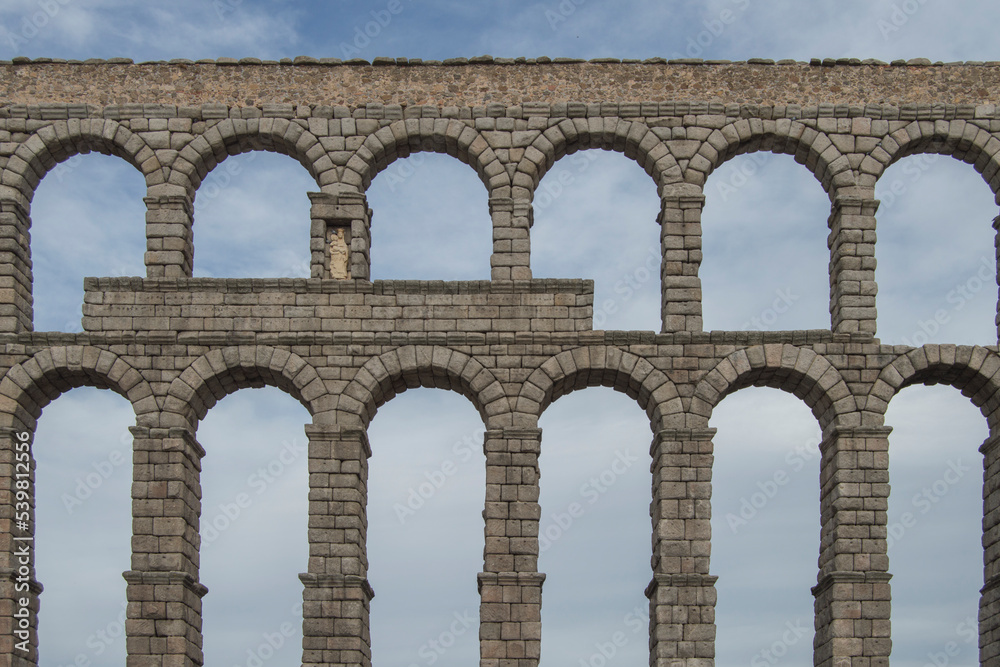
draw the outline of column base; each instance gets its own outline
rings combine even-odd
[[[535,572],[483,572],[478,575],[478,588],[481,596],[480,627],[481,667],[537,667],[540,658],[541,628],[540,612],[542,587],[547,575]]]
[[[651,667],[710,667],[714,666],[716,632],[715,619],[715,610],[717,595],[715,588],[718,576],[693,573],[679,574],[656,573],[644,592],[650,601],[650,633]]]

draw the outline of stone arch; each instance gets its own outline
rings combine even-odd
[[[792,155],[796,162],[804,165],[811,171],[827,193],[832,197],[838,188],[854,186],[855,178],[849,160],[837,147],[826,134],[797,121],[788,119],[770,120],[755,118],[742,118],[712,131],[690,159],[684,172],[684,180],[703,187],[708,176],[717,168],[736,155],[758,152],[767,152]],[[687,147],[691,142],[668,142],[668,147],[675,151],[686,150],[689,156],[692,147]]]
[[[537,420],[547,407],[558,398],[575,390],[593,386],[606,386],[622,392],[634,399],[650,418],[651,427],[654,431],[662,428],[666,418],[683,413],[681,399],[673,382],[647,360],[614,346],[590,346],[564,351],[548,359],[537,368],[524,383],[513,410],[531,420]]]
[[[157,426],[158,406],[150,386],[140,372],[114,353],[91,346],[74,345],[45,348],[26,360],[12,366],[0,381],[0,426],[11,428],[23,427],[34,430],[44,407],[64,393],[77,387],[86,386],[112,390],[125,398],[132,404],[139,426]]]
[[[263,345],[243,345],[212,350],[195,360],[171,382],[163,405],[164,419],[173,421],[166,426],[196,426],[219,400],[240,389],[274,386],[293,396],[309,411],[314,423],[323,423],[323,414],[332,411],[332,397],[315,369],[301,357],[289,351]]]
[[[40,128],[26,140],[18,145],[3,171],[2,184],[15,188],[24,196],[26,202],[30,202],[41,179],[59,163],[75,155],[97,152],[122,158],[142,173],[148,187],[163,183],[166,176],[153,151],[139,135],[111,119],[84,118],[54,121],[50,124]]]
[[[539,134],[526,149],[523,157],[518,164],[513,183],[515,198],[531,200],[538,185],[547,172],[563,157],[581,150],[598,148],[621,153],[638,163],[653,179],[658,189],[668,184],[682,181],[681,169],[663,141],[644,123],[611,117],[603,118],[567,118]]]
[[[715,407],[728,395],[740,389],[752,386],[765,386],[784,390],[802,399],[810,409],[824,431],[833,424],[860,426],[855,398],[839,371],[822,356],[811,350],[788,344],[766,344],[735,351],[722,360],[699,381],[691,399],[690,412],[703,418],[706,427]]]
[[[861,162],[860,169],[862,184],[872,187],[890,165],[907,156],[924,153],[947,155],[972,165],[990,187],[1000,205],[1000,140],[990,132],[969,121],[956,119],[932,121],[914,121],[884,137],[877,147]]]
[[[339,397],[338,408],[340,425],[367,427],[380,407],[406,389],[420,387],[448,389],[458,392],[470,400],[489,428],[499,426],[498,419],[509,412],[509,402],[503,387],[491,371],[475,359],[461,352],[442,346],[407,345],[371,358],[361,367]]]
[[[366,191],[374,178],[396,160],[420,152],[436,152],[450,155],[473,167],[491,195],[503,196],[503,189],[510,187],[510,178],[495,152],[480,132],[461,120],[442,118],[422,118],[395,121],[369,135],[348,162],[343,174],[342,182]]]
[[[255,151],[275,152],[287,155],[301,163],[320,186],[337,181],[336,170],[317,137],[293,120],[282,118],[254,118],[250,119],[224,119],[208,128],[205,132],[193,138],[180,151],[173,164],[169,181],[172,185],[184,187],[193,195],[208,174],[229,156]]]
[[[892,398],[905,387],[916,384],[947,384],[961,391],[985,416],[992,433],[1000,424],[1000,356],[995,352],[979,346],[964,346],[927,344],[898,356],[883,368],[861,407],[870,420],[881,423]]]

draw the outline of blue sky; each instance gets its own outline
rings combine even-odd
[[[432,59],[473,56],[783,58],[840,57],[991,61],[1000,7],[994,3],[895,2],[627,1],[482,2],[215,0],[144,4],[114,0],[6,0],[0,7],[0,60],[19,55],[76,59],[123,56],[141,60],[230,57],[402,57]],[[377,665],[469,665],[478,658],[476,573],[482,568],[482,422],[466,398],[437,390],[408,391],[381,408],[371,426],[370,539],[373,651]],[[621,631],[628,640],[607,664],[646,664],[646,634],[634,631],[649,573],[649,427],[644,413],[624,395],[598,388],[572,393],[543,414],[542,529],[555,536],[544,549],[543,665],[599,664],[600,644]],[[809,664],[818,537],[818,425],[801,401],[774,389],[746,389],[725,399],[712,418],[716,436],[712,572],[719,576],[718,666]],[[276,389],[239,391],[214,407],[197,434],[205,448],[202,581],[211,589],[205,600],[205,651],[211,665],[250,666],[264,645],[279,646],[266,664],[295,664],[300,640],[299,573],[305,571],[305,409]],[[123,664],[121,571],[129,569],[129,405],[113,393],[78,388],[46,407],[37,433],[39,576],[42,582],[42,664],[68,666],[81,655],[95,665]],[[951,641],[960,649],[952,664],[975,664],[976,648],[961,627],[976,615],[981,575],[981,445],[987,425],[976,409],[953,388],[905,389],[890,405],[894,600],[894,667],[922,667]],[[996,344],[992,194],[971,167],[948,158],[913,156],[891,167],[879,183],[879,337],[886,343],[926,342]],[[827,196],[809,172],[786,155],[741,155],[712,174],[705,189],[703,286],[706,329],[828,328]],[[622,155],[591,150],[565,159],[541,183],[572,182],[537,211],[531,240],[534,276],[594,278],[598,304],[612,298],[615,308],[596,314],[605,329],[658,329],[658,281],[647,280],[626,300],[613,287],[644,266],[658,239],[656,190],[646,173]],[[32,207],[37,330],[78,332],[84,275],[143,275],[143,183],[136,171],[116,158],[90,154],[65,162],[42,181]],[[488,277],[490,234],[485,191],[472,169],[445,155],[417,155],[394,164],[367,191],[374,214],[372,259],[375,278],[482,279]],[[308,276],[308,198],[317,188],[299,164],[284,155],[250,154],[227,159],[204,181],[196,203],[196,276]],[[639,458],[590,504],[585,486],[618,458]],[[402,511],[414,490],[444,473],[444,480],[412,515]],[[564,531],[553,516],[582,497],[588,511]],[[235,519],[224,511],[241,492],[253,500]],[[762,508],[744,509],[758,492],[767,496]]]

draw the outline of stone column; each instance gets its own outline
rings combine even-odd
[[[703,331],[701,282],[698,274],[702,257],[702,239],[701,218],[706,198],[700,194],[666,194],[661,197],[661,211],[660,215],[662,262],[661,266],[662,332]]]
[[[130,426],[133,437],[133,513],[132,570],[125,573],[128,600],[126,628],[129,655],[127,661],[128,667],[187,667],[203,664],[201,600],[208,589],[198,582],[199,564],[201,494],[200,481],[201,460],[205,453],[192,431],[183,427],[157,428]]]
[[[366,198],[363,194],[355,192],[342,192],[334,194],[309,192],[311,203],[311,278],[370,280],[370,231],[372,212],[368,207]]]
[[[815,608],[814,662],[817,667],[887,667],[891,648],[890,629],[890,591],[887,549],[888,471],[888,427],[834,427],[829,428],[821,445],[821,516],[822,520],[818,583],[813,589]]]
[[[490,214],[492,219],[493,251],[491,259],[491,280],[526,280],[532,277],[530,266],[530,229],[533,223],[533,211],[531,202],[504,197],[493,197],[489,199]]]
[[[19,333],[33,330],[32,281],[29,235],[30,220],[27,206],[22,197],[5,196],[0,192],[0,333]]]
[[[34,434],[26,429],[1,428],[0,433],[0,469],[4,481],[0,487],[0,664],[15,667],[26,667],[38,664],[38,620],[39,602],[42,586],[36,579],[34,564],[35,547],[34,476],[35,465],[31,450]]]
[[[716,577],[709,574],[711,543],[711,481],[714,456],[712,439],[717,429],[663,429],[655,435],[651,446],[653,482],[652,518],[653,524],[653,578],[646,591],[650,604],[650,664],[654,667],[709,667],[714,664],[716,628],[715,623]]]
[[[309,553],[308,572],[300,575],[303,586],[303,667],[371,667],[370,606],[374,593],[367,579],[368,563],[366,549],[367,523],[366,515],[368,466],[371,451],[366,432],[360,428],[309,424],[305,428],[309,444]]]
[[[830,233],[827,241],[831,253],[830,268],[832,330],[837,333],[863,332],[876,333],[876,306],[875,257],[876,223],[875,214],[879,205],[871,191],[861,196],[853,194],[839,194],[835,196],[829,221]]]
[[[166,195],[143,198],[147,208],[146,224],[147,251],[144,256],[148,277],[191,277],[193,269],[193,202],[190,196],[186,194]]]
[[[1000,432],[993,432],[985,441],[980,449],[984,456],[984,487],[983,491],[984,503],[983,538],[984,554],[984,585],[981,592],[979,622],[980,650],[980,665],[990,665],[996,663],[1000,654],[1000,528],[1000,446]]]
[[[516,429],[490,429],[485,433],[486,481],[484,572],[479,574],[479,589],[481,596],[480,629],[481,651],[480,667],[537,667],[540,658],[541,620],[541,591],[545,576],[536,570],[539,551],[538,532],[540,515],[538,458],[540,450],[541,430],[536,428]]]

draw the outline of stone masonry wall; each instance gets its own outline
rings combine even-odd
[[[0,61],[0,523],[0,665],[37,665],[37,614],[45,594],[18,550],[23,533],[18,494],[34,482],[17,474],[43,407],[72,387],[97,386],[123,394],[133,405],[133,558],[127,578],[129,667],[202,665],[201,600],[207,591],[199,580],[200,422],[219,399],[242,388],[272,384],[308,408],[310,558],[303,581],[303,666],[370,665],[379,659],[367,630],[374,593],[367,579],[367,427],[378,408],[409,387],[454,389],[473,402],[485,423],[484,560],[479,578],[481,667],[533,667],[539,663],[544,576],[538,569],[540,415],[555,399],[588,386],[610,386],[632,397],[651,420],[650,664],[657,667],[707,667],[714,664],[716,591],[711,559],[712,411],[727,395],[747,386],[771,386],[792,393],[808,406],[823,430],[820,488],[822,525],[815,597],[814,664],[823,667],[886,667],[890,651],[890,565],[887,554],[889,432],[883,416],[894,394],[911,383],[949,383],[982,410],[992,434],[984,444],[984,575],[980,611],[980,664],[1000,661],[1000,356],[996,344],[891,346],[877,340],[875,183],[889,165],[907,155],[940,152],[965,162],[1000,194],[1000,63],[838,61],[737,63],[508,60],[486,58],[435,63],[382,59],[369,63],[301,58],[272,64],[245,60],[132,64],[127,61]],[[726,332],[702,330],[700,273],[702,190],[716,168],[737,154],[760,151],[792,154],[830,194],[830,329],[806,331]],[[593,285],[585,280],[533,280],[530,257],[533,194],[543,176],[565,154],[596,148],[621,152],[642,166],[661,199],[661,331],[593,331]],[[118,156],[138,169],[146,180],[146,277],[86,279],[84,333],[36,332],[32,318],[31,203],[38,182],[60,161],[91,150]],[[371,224],[365,189],[393,160],[421,151],[444,152],[469,164],[488,190],[494,240],[490,282],[370,281]],[[261,150],[282,152],[298,160],[316,181],[310,217],[310,279],[192,279],[194,201],[204,177],[229,155]]]

